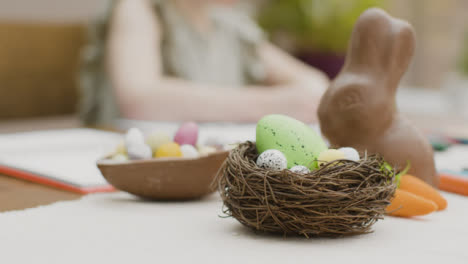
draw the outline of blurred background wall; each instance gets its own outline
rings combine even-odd
[[[404,0],[389,0],[388,3],[388,9],[396,15],[409,21],[416,28],[417,44],[416,55],[410,71],[406,77],[407,83],[414,86],[436,89],[444,85],[451,72],[459,70],[460,58],[462,51],[468,44],[465,40],[466,33],[468,32],[468,1],[464,0],[414,0],[410,1]]]
[[[74,1],[70,0],[0,0],[0,119],[9,119],[42,116],[71,114],[75,112],[79,94],[77,90],[76,82],[80,50],[86,42],[86,23],[97,15],[104,2],[105,1],[87,0]]]
[[[100,12],[106,0],[0,0],[0,119],[7,119],[51,115],[74,114],[79,96],[76,85],[76,80],[80,49],[86,42],[85,25]],[[410,21],[415,26],[417,37],[417,52],[410,70],[404,80],[404,85],[425,89],[442,89],[452,72],[459,72],[462,50],[468,43],[463,41],[468,28],[468,1],[464,0],[390,0],[374,1],[370,0],[328,1],[312,0],[308,1],[286,0],[263,0],[254,2],[258,5],[255,9],[260,15],[259,20],[275,41],[289,51],[308,60],[310,54],[316,55],[332,53],[339,57],[345,54],[337,48],[333,50],[324,47],[340,47],[346,27],[351,27],[357,10],[346,12],[353,4],[361,6],[378,2],[392,14]],[[299,17],[293,12],[283,12],[289,8],[294,11],[298,2],[306,3],[310,8],[302,15],[315,23],[308,24],[309,28],[298,28],[297,23],[304,26],[304,21],[290,21],[291,17]],[[318,39],[322,41],[304,55],[304,46],[292,44],[291,35],[300,36],[301,42],[306,43]],[[291,28],[294,34],[276,34],[278,27]],[[289,6],[278,13],[271,7],[278,3]],[[316,30],[309,34],[301,34],[301,30]],[[327,16],[323,14],[339,14],[340,17]],[[243,1],[251,6],[254,1]]]
[[[73,23],[85,21],[95,16],[99,11],[99,10],[107,0],[50,0],[0,0],[0,19],[20,21],[39,22],[59,22]]]

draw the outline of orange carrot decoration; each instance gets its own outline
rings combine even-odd
[[[406,191],[432,201],[436,203],[438,207],[438,210],[444,210],[447,206],[447,202],[445,198],[434,188],[425,182],[418,178],[411,175],[407,174],[402,176],[401,176],[399,184],[399,189]]]
[[[397,189],[393,198],[390,205],[386,209],[386,213],[393,216],[397,216],[408,217],[424,215],[428,214],[437,210],[438,208],[437,204],[430,200],[421,197],[404,190]]]
[[[446,174],[440,174],[440,178],[439,187],[442,190],[459,194],[468,196],[468,179],[460,177],[450,175]]]

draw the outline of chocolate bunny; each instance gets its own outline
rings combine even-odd
[[[334,146],[350,146],[362,151],[366,150],[370,153],[379,153],[391,164],[401,169],[405,168],[409,160],[411,167],[409,173],[414,175],[435,186],[439,183],[436,174],[432,148],[420,131],[398,112],[395,98],[400,79],[407,69],[413,54],[415,42],[413,29],[407,22],[393,18],[381,9],[372,8],[364,11],[356,23],[352,34],[344,67],[325,93],[320,103],[318,112],[322,133],[330,142]]]

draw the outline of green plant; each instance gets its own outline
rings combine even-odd
[[[346,50],[348,41],[354,24],[361,13],[369,7],[382,6],[384,1],[382,0],[273,0],[269,0],[259,11],[259,23],[264,29],[268,33],[274,38],[279,35],[286,37],[293,42],[296,50],[303,51],[314,51],[343,54]]]
[[[468,77],[468,34],[467,32],[465,39],[462,50],[462,53],[460,57],[459,66],[460,71],[463,75],[467,75]]]

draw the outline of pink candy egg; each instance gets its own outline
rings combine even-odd
[[[177,131],[174,137],[174,141],[180,145],[184,145],[187,144],[195,146],[197,142],[198,138],[198,126],[196,123],[192,122],[188,122],[183,124],[182,124],[178,130]]]

